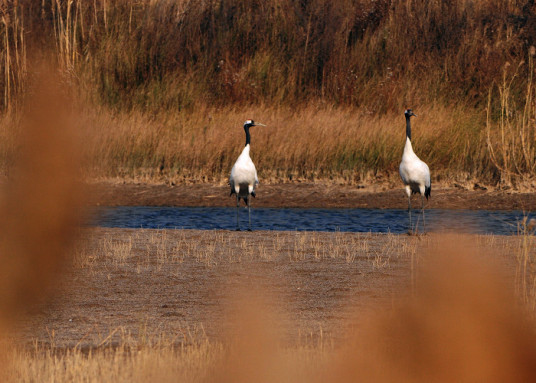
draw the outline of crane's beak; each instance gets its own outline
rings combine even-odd
[[[263,126],[265,127],[268,126],[262,123],[257,122],[256,121],[255,126]]]

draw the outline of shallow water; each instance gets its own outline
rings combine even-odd
[[[253,230],[325,231],[390,233],[405,233],[408,229],[408,217],[407,210],[399,209],[300,209],[254,208],[251,212],[252,226]],[[141,207],[109,207],[97,209],[92,224],[96,226],[128,228],[188,229],[212,230],[217,229],[236,230],[236,209],[227,207]],[[516,233],[518,223],[523,217],[523,212],[519,211],[453,210],[429,209],[425,214],[427,231],[454,231],[478,234],[487,234],[508,235]],[[248,229],[248,216],[246,208],[240,208],[241,229]],[[415,210],[412,216],[414,225],[418,222],[418,231],[422,231],[422,218],[419,210]]]

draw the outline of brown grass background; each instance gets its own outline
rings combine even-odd
[[[115,177],[159,181],[224,181],[243,144],[242,122],[249,117],[267,123],[270,127],[253,131],[253,154],[261,179],[270,182],[296,180],[333,180],[349,184],[395,176],[404,140],[403,108],[412,107],[420,117],[415,120],[414,148],[432,168],[434,182],[473,179],[486,183],[514,187],[533,181],[535,168],[533,64],[536,11],[531,0],[446,1],[350,0],[300,2],[295,0],[147,1],[22,0],[0,4],[2,47],[0,54],[0,83],[3,89],[1,126],[0,167],[7,174],[15,148],[9,132],[19,123],[28,86],[35,74],[35,60],[44,49],[52,58],[62,83],[69,84],[81,104],[78,120],[83,126],[86,175],[95,178]]]

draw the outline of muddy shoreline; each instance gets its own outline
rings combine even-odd
[[[353,186],[330,184],[300,183],[276,184],[278,185],[266,184],[259,185],[256,198],[252,202],[252,207],[295,208],[352,208],[397,209],[407,208],[407,201],[402,187],[392,187],[385,185]],[[217,207],[234,206],[235,200],[229,194],[228,186],[208,183],[196,184],[180,184],[176,185],[118,182],[95,182],[88,186],[88,203],[93,206],[144,206]],[[518,210],[531,211],[536,210],[536,193],[495,190],[480,188],[444,187],[438,186],[433,188],[431,197],[427,202],[427,208],[446,209]],[[420,196],[416,195],[412,199],[415,206],[420,206]]]

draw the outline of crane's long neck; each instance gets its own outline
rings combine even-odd
[[[411,141],[411,130],[410,115],[406,116],[406,134],[407,138]]]
[[[410,116],[406,116],[406,141],[404,149],[404,155],[403,153],[404,158],[409,158],[414,155],[414,153],[412,148],[411,137],[411,131]]]
[[[245,126],[244,128],[246,135],[246,141],[245,146],[249,145],[250,144],[251,136],[250,138],[249,126]]]

